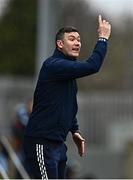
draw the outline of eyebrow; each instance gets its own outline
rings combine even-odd
[[[76,37],[74,35],[70,35],[67,37],[72,37],[81,39],[80,38],[80,36]]]

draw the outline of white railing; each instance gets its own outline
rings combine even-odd
[[[28,174],[22,164],[20,160],[15,152],[12,147],[10,143],[7,138],[8,137],[2,136],[0,136],[0,141],[8,153],[10,158],[12,161],[14,165],[20,174],[23,179],[30,179],[29,175]],[[0,167],[1,176],[2,174],[3,178],[8,179],[9,179],[7,174],[2,165]]]
[[[9,178],[3,166],[0,164],[0,172],[1,176],[5,179],[9,179]]]

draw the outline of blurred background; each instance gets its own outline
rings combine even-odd
[[[109,41],[108,50],[104,63],[99,73],[77,80],[78,84],[78,98],[79,110],[77,115],[81,131],[86,140],[86,154],[82,159],[77,155],[77,150],[71,138],[71,134],[67,138],[68,152],[68,178],[94,179],[133,178],[133,85],[133,0],[55,0],[0,0],[0,178],[28,178],[23,161],[23,156],[21,150],[23,132],[31,111],[32,99],[38,73],[41,65],[44,60],[53,53],[55,47],[54,42],[55,34],[60,27],[67,25],[75,26],[81,33],[82,46],[81,50],[80,59],[85,60],[91,53],[97,40],[97,30],[98,24],[97,19],[99,14],[111,23],[112,27],[112,33]]]

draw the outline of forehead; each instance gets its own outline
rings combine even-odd
[[[71,37],[80,38],[80,36],[78,32],[72,32],[66,33],[65,31],[64,36],[65,37]]]

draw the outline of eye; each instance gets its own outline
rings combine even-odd
[[[76,40],[79,42],[82,40],[78,39]]]
[[[72,37],[69,38],[70,41],[74,41],[74,38]]]

